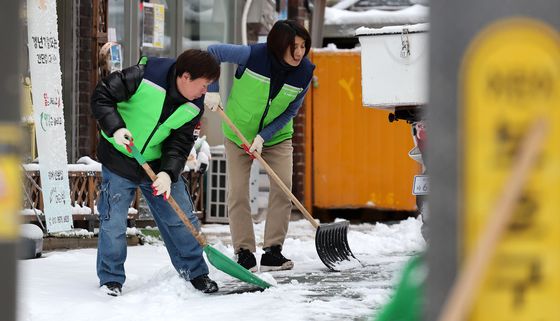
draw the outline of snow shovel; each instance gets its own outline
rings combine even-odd
[[[280,178],[266,162],[258,152],[253,152],[252,155],[257,158],[268,174],[275,181],[301,212],[308,221],[316,228],[315,243],[317,252],[322,262],[332,271],[336,271],[336,264],[346,261],[350,261],[350,257],[356,258],[351,251],[348,244],[347,235],[349,222],[345,221],[320,225],[315,221],[311,215],[292,193],[290,189],[284,184]],[[248,152],[250,144],[240,131],[225,113],[220,105],[217,112],[233,131],[242,142],[246,151]]]
[[[264,289],[269,288],[271,285],[258,277],[208,244],[204,235],[193,226],[183,211],[172,197],[170,196],[167,200],[182,221],[201,246],[211,264],[218,269],[242,281],[256,285]],[[144,169],[153,182],[157,177],[149,165],[145,160],[143,156],[132,142],[128,147],[128,149],[136,160]]]

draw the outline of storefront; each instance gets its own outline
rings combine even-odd
[[[21,14],[24,32],[21,48],[25,67],[21,70],[23,107],[23,121],[26,132],[23,164],[38,162],[37,157],[64,145],[42,137],[42,152],[38,154],[35,130],[41,128],[33,111],[35,104],[46,94],[56,102],[56,110],[64,113],[57,117],[57,127],[62,128],[60,136],[64,136],[66,148],[56,154],[61,155],[67,154],[67,164],[81,164],[80,159],[87,156],[95,160],[98,135],[97,125],[91,114],[90,104],[92,92],[98,81],[106,72],[101,68],[105,62],[99,51],[108,43],[114,43],[118,50],[110,51],[110,58],[117,70],[136,64],[141,56],[175,57],[185,50],[192,48],[206,49],[212,43],[241,43],[241,25],[245,25],[249,43],[253,43],[266,34],[278,17],[274,1],[216,0],[161,0],[141,1],[119,0],[67,1],[53,0],[22,1]],[[50,23],[49,28],[36,28],[34,32],[51,39],[56,46],[52,48],[60,72],[47,72],[51,75],[60,75],[60,81],[48,82],[53,88],[32,93],[46,83],[40,77],[32,76],[27,57],[31,55],[30,49],[38,49],[28,44],[28,28],[33,21],[44,23],[48,14]],[[99,176],[94,172],[82,171],[70,174],[70,190],[73,205],[77,202],[91,209],[96,195],[95,182],[85,183]],[[207,112],[202,121],[202,134],[207,136],[207,141],[212,145],[221,145],[223,141],[218,116]],[[33,193],[34,183],[39,183],[39,172],[28,174],[26,185],[31,192],[25,208],[41,208],[40,192]],[[222,69],[221,85],[222,97],[226,97],[232,82],[234,65]],[[29,8],[41,10],[38,14],[28,16]],[[251,10],[244,10],[248,3]]]
[[[183,50],[194,48],[205,49],[210,45],[216,43],[240,43],[241,24],[243,8],[245,1],[235,0],[155,0],[142,2],[121,0],[108,0],[108,40],[117,42],[122,45],[122,67],[134,65],[141,56],[177,57]],[[203,123],[203,130],[212,144],[221,144],[222,137],[219,130],[204,130],[214,128],[219,128],[219,120],[207,115]],[[222,90],[230,89],[233,73],[233,67],[222,69],[221,86]],[[252,11],[262,10],[262,1],[256,2]],[[256,18],[251,17],[249,21],[258,22]]]
[[[118,0],[56,1],[58,21],[58,36],[60,47],[60,60],[62,75],[62,99],[64,103],[64,114],[68,155],[68,159],[71,163],[86,155],[95,158],[96,134],[96,125],[89,112],[90,95],[102,73],[99,69],[99,49],[109,41],[120,44],[120,53],[112,57],[119,62],[120,67],[125,68],[136,63],[142,55],[165,57],[175,57],[186,49],[195,48],[205,49],[212,43],[242,43],[241,25],[246,24],[249,42],[256,42],[260,36],[265,35],[278,16],[278,1],[212,0]],[[31,109],[29,69],[26,65],[22,75],[24,86],[23,96],[26,102],[23,113],[28,115]],[[222,95],[226,96],[231,85],[233,74],[233,65],[222,69],[221,85]],[[33,124],[29,122],[26,141],[31,142],[25,152],[27,162],[35,159],[37,155],[34,146]],[[219,131],[207,131],[208,140],[214,144],[221,144],[222,137]],[[206,128],[219,128],[219,121],[208,116]],[[26,0],[21,11],[25,29],[27,24],[26,17]],[[22,41],[22,54],[26,52],[26,41]],[[243,18],[244,9],[247,3],[251,5]]]
[[[123,44],[123,66],[127,66],[135,63],[141,55],[175,57],[185,49],[194,48],[205,49],[209,44],[226,42],[235,43],[235,17],[239,5],[244,5],[239,1],[217,0],[155,0],[142,2],[119,0],[108,0],[108,39]],[[111,39],[112,35],[116,35],[116,39]]]

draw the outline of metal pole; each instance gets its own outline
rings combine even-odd
[[[437,320],[460,268],[460,263],[466,247],[467,227],[473,218],[463,210],[476,194],[466,195],[465,178],[465,164],[468,160],[465,145],[474,136],[466,130],[466,102],[467,94],[459,80],[464,78],[464,58],[474,39],[486,31],[489,25],[515,17],[528,17],[540,21],[560,30],[558,15],[560,4],[557,0],[545,0],[534,2],[511,0],[506,7],[500,2],[477,0],[470,1],[453,0],[449,1],[432,1],[430,5],[430,91],[428,121],[430,140],[427,156],[427,166],[430,171],[429,220],[427,261],[429,268],[425,289],[425,300],[424,320]],[[512,318],[489,316],[504,313],[516,314],[518,320],[539,319],[534,315],[530,318],[523,318],[522,313],[536,313],[546,306],[555,311],[552,297],[546,297],[542,303],[534,291],[512,304],[510,310],[503,306],[495,311],[479,310],[484,312],[489,320],[508,320]],[[522,57],[533,51],[527,51],[515,57],[518,66],[511,69],[485,64],[485,72],[490,76],[492,70],[499,70],[504,74],[515,74],[516,79],[526,79],[524,72],[532,73],[537,67],[522,65],[527,60]],[[513,297],[508,292],[509,287],[501,281],[489,277],[486,284],[497,284],[492,293],[481,293],[485,299],[492,298]],[[525,235],[555,235],[549,228],[556,228],[553,224],[540,223],[538,233],[524,231]],[[552,249],[529,255],[521,253],[522,257],[534,257],[544,260],[558,252]],[[509,272],[508,265],[504,263],[501,273],[514,282],[519,274]],[[539,284],[558,284],[547,280],[549,274],[539,274]],[[546,222],[542,216],[531,216],[520,207],[519,217],[539,217],[539,222]],[[520,41],[517,37],[496,41],[504,45]],[[507,262],[518,262],[515,251],[510,251]],[[558,104],[543,104],[544,100],[537,101],[553,110]],[[493,101],[489,98],[484,107],[491,109]],[[559,319],[551,312],[547,320]],[[539,206],[537,202],[535,207],[554,209],[554,206]],[[532,103],[538,99],[531,98],[524,101]],[[495,144],[491,138],[483,144]],[[539,244],[530,238],[528,244]],[[511,292],[516,294],[517,289],[511,286]],[[547,100],[559,97],[551,94]],[[543,156],[538,166],[545,164]],[[539,295],[546,292],[539,287]],[[473,316],[470,320],[483,320]],[[520,306],[531,307],[524,311]],[[515,93],[520,89],[514,88],[511,92]],[[509,240],[519,239],[515,237],[509,236]],[[485,113],[482,117],[493,118]],[[515,249],[511,245],[503,248]],[[528,185],[527,190],[535,189]],[[516,124],[520,123],[517,117]]]
[[[311,36],[312,40],[312,48],[322,48],[323,36],[324,18],[325,12],[326,0],[316,0],[314,3],[312,18]]]
[[[20,195],[21,191],[19,176],[14,174],[19,172],[18,148],[21,137],[19,122],[21,116],[19,94],[21,83],[20,79],[21,75],[19,58],[23,52],[20,15],[21,11],[20,1],[9,1],[3,4],[0,22],[0,30],[11,30],[5,33],[5,43],[10,45],[0,46],[0,59],[5,62],[1,78],[0,95],[2,99],[0,105],[0,258],[0,319],[9,321],[16,320],[16,252],[19,229],[17,210],[20,206],[21,198],[11,199],[11,197]]]
[[[133,65],[137,63],[139,59],[139,16],[138,18],[139,12],[138,3],[135,1],[125,1],[124,7],[125,35],[129,35],[129,42],[125,41],[124,46],[124,55],[125,59],[123,62],[123,66],[129,66]]]

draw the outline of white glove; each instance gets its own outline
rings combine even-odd
[[[188,156],[186,161],[186,165],[189,169],[189,171],[195,171],[195,169],[197,165],[197,154],[195,149],[194,146],[191,150],[190,154]]]
[[[257,150],[258,154],[261,154],[263,146],[264,140],[261,136],[257,134],[257,135],[254,139],[252,144],[250,147],[249,151],[252,153]]]
[[[127,145],[130,145],[132,139],[132,135],[128,129],[124,128],[121,128],[114,132],[113,137],[116,143],[124,147],[127,147]]]
[[[205,94],[204,103],[207,108],[214,112],[218,109],[221,104],[221,100],[220,96],[218,92],[208,92]]]
[[[204,173],[207,169],[208,168],[209,160],[208,156],[204,153],[202,153],[202,152],[198,154],[197,160],[198,162],[196,170],[197,172]]]
[[[194,157],[189,156],[189,157],[186,162],[186,164],[189,169],[189,171],[195,171],[198,163],[196,158]]]
[[[201,142],[199,150],[199,154],[202,153],[206,154],[208,157],[209,160],[211,157],[211,153],[210,146],[207,142],[206,140],[206,136],[204,136],[201,138]]]
[[[169,198],[171,190],[171,179],[169,175],[165,172],[162,171],[157,174],[157,179],[153,182],[152,187],[153,190],[155,195],[159,195],[164,194],[164,199],[166,200]]]

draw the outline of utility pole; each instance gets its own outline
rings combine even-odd
[[[525,1],[513,0],[507,2],[478,0],[466,1],[430,1],[430,56],[428,129],[430,140],[427,156],[427,166],[430,177],[427,262],[429,270],[425,288],[426,301],[424,320],[510,321],[515,320],[560,320],[560,312],[557,307],[560,279],[556,269],[552,268],[560,259],[560,247],[556,237],[560,232],[557,213],[560,204],[557,193],[560,176],[557,170],[560,159],[560,140],[558,120],[560,116],[560,23],[560,2],[556,0]]]
[[[19,58],[22,50],[21,43],[22,38],[20,17],[21,11],[21,1],[8,1],[3,3],[0,23],[0,30],[9,31],[4,34],[6,45],[0,46],[0,59],[5,62],[1,76],[0,96],[2,99],[0,105],[0,258],[0,319],[10,321],[16,320],[16,252],[19,233],[19,224],[17,212],[21,206],[21,185],[19,165],[20,161],[18,152],[21,140],[20,115],[20,105],[19,92],[21,85],[20,63]]]
[[[314,2],[314,7],[313,11],[311,32],[312,42],[312,48],[322,48],[324,21],[324,17],[326,4],[326,0],[319,0]]]

